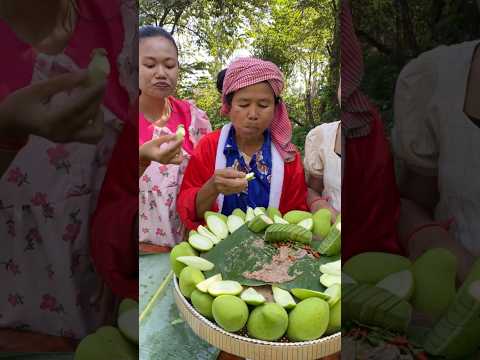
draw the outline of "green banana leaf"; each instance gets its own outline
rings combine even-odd
[[[170,269],[169,254],[155,254],[157,255],[140,256],[139,265],[140,273],[139,298],[140,324],[139,347],[141,360],[173,359],[184,360],[215,360],[218,356],[219,350],[199,338],[181,318],[175,303],[173,295],[173,274]]]
[[[218,244],[203,256],[216,265],[211,271],[206,272],[206,276],[212,276],[220,272],[225,280],[234,280],[245,286],[258,286],[271,284],[266,282],[253,279],[247,279],[241,274],[259,270],[266,265],[272,263],[272,257],[279,253],[279,249],[271,244],[264,242],[264,233],[252,233],[246,224]],[[294,288],[306,288],[319,291],[324,291],[325,287],[319,283],[319,279],[322,274],[319,269],[321,264],[333,261],[338,260],[340,256],[313,258],[306,256],[297,260],[288,268],[287,274],[294,277],[294,279],[277,285],[287,290]]]

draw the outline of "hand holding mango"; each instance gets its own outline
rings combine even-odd
[[[182,141],[177,139],[177,135],[163,135],[155,139],[153,139],[141,145],[139,149],[139,157],[142,162],[148,162],[152,161],[164,164],[180,164],[183,160],[181,149]]]
[[[95,84],[101,82],[105,81],[109,74],[111,70],[109,62],[107,57],[107,53],[105,49],[100,48],[93,50],[91,56],[91,60],[88,66],[88,74],[87,85],[90,86]]]
[[[248,185],[248,180],[244,177],[247,175],[243,172],[235,170],[232,168],[228,168],[224,169],[220,169],[216,170],[214,175],[212,179],[214,185],[217,192],[226,195],[228,195],[240,193],[246,190]]]

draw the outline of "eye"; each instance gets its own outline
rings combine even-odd
[[[267,108],[270,106],[267,104],[260,104],[258,105],[262,108]]]
[[[150,69],[154,67],[156,65],[152,64],[144,64],[144,66]]]

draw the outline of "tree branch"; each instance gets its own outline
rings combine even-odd
[[[211,47],[211,44],[207,38],[197,31],[193,30],[188,27],[184,25],[181,25],[177,23],[176,27],[179,28],[186,30],[190,32],[195,35],[208,46]],[[172,25],[174,24],[168,23],[164,24],[165,25]]]
[[[291,121],[298,125],[303,127],[304,125],[305,127],[305,124],[301,122],[300,122],[294,118],[290,118]]]
[[[184,9],[179,10],[181,11],[175,13],[175,17],[173,23],[172,29],[170,33],[173,35],[176,27],[177,27],[179,20],[184,11]]]
[[[357,32],[358,36],[364,39],[370,46],[374,47],[381,52],[387,55],[391,55],[393,53],[392,49],[381,43],[371,36],[362,30],[357,30]]]

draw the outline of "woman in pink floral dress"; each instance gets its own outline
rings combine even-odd
[[[153,140],[175,133],[180,125],[184,127],[186,133],[183,141],[172,141],[161,145],[174,149],[178,149],[178,156],[169,164],[162,164],[155,162],[147,163],[142,170],[143,174],[139,181],[140,192],[139,213],[139,240],[141,245],[148,244],[153,246],[143,246],[143,249],[152,248],[159,250],[163,247],[171,248],[177,243],[183,240],[185,229],[176,211],[176,199],[186,166],[194,148],[202,136],[211,131],[211,126],[205,113],[197,108],[193,103],[175,98],[171,96],[175,91],[179,68],[177,47],[171,35],[160,27],[146,26],[140,29],[139,60],[139,77],[141,94],[139,105],[139,144],[143,145]]]
[[[132,60],[137,23],[136,2],[129,0],[75,0],[16,1],[0,1],[0,32],[2,51],[0,59],[0,236],[2,243],[0,254],[0,327],[79,339],[92,332],[113,317],[112,293],[95,271],[90,255],[90,222],[111,154],[128,113],[129,104],[138,94],[136,70]],[[112,71],[106,81],[94,86],[85,87],[86,74],[83,70],[89,65],[92,49],[105,48]]]

